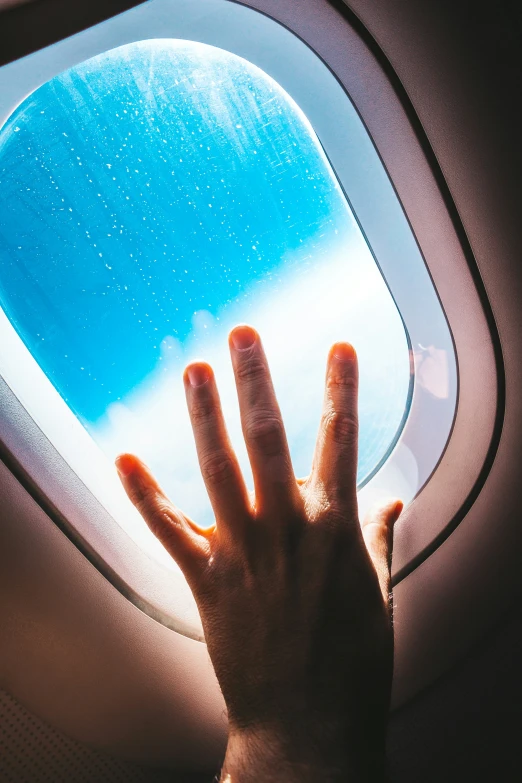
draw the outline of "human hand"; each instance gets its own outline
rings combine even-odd
[[[212,368],[203,361],[186,367],[184,383],[200,466],[216,519],[214,527],[203,530],[166,497],[144,464],[128,453],[117,458],[118,472],[131,501],[183,571],[197,603],[209,652],[228,709],[229,735],[222,780],[241,783],[253,781],[367,781],[381,779],[393,664],[393,634],[389,588],[393,527],[403,503],[392,499],[359,524],[356,489],[358,425],[357,420],[358,369],[355,351],[346,343],[336,343],[329,351],[323,411],[310,475],[305,479],[295,479],[282,419],[259,334],[243,324],[230,332],[229,341],[238,395],[243,432],[254,479],[254,491],[249,494],[227,434]]]

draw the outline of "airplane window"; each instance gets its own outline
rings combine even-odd
[[[151,40],[125,45],[93,58],[53,78],[28,97],[7,120],[0,135],[0,167],[2,182],[0,304],[32,355],[96,443],[111,458],[123,450],[134,450],[149,463],[174,501],[204,525],[214,519],[198,469],[180,376],[187,361],[203,357],[214,365],[227,420],[247,478],[251,477],[242,438],[226,336],[232,325],[245,320],[257,327],[264,341],[288,433],[296,475],[308,474],[321,410],[326,353],[333,340],[351,340],[359,352],[361,377],[359,483],[364,482],[384,459],[396,439],[407,410],[411,382],[408,341],[399,312],[310,123],[288,94],[260,69],[240,57],[212,46],[181,40]]]

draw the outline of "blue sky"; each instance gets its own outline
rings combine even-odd
[[[244,320],[268,332],[276,322],[280,333],[297,324],[303,335],[300,359],[284,360],[282,337],[273,336],[272,356],[284,386],[284,367],[292,378],[281,406],[290,410],[291,388],[313,389],[310,414],[294,425],[293,455],[305,465],[318,421],[326,352],[333,339],[351,339],[361,354],[362,381],[361,408],[361,477],[386,453],[401,420],[408,395],[409,361],[406,336],[398,313],[310,125],[289,96],[257,68],[238,57],[204,44],[162,40],[131,44],[95,58],[51,80],[26,99],[0,132],[0,175],[4,184],[0,217],[0,301],[9,318],[58,391],[105,450],[112,453],[149,421],[152,399],[163,417],[174,404],[183,366],[198,355],[214,363],[231,325]],[[148,447],[152,463],[158,450],[157,438]],[[173,470],[165,471],[168,484]]]

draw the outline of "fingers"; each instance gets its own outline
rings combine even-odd
[[[312,472],[314,481],[318,482],[331,502],[340,510],[344,510],[356,517],[357,511],[356,483],[358,443],[358,413],[357,408],[358,386],[358,370],[357,359],[354,348],[347,343],[335,343],[329,353],[327,366],[326,383],[322,416],[314,455]]]
[[[219,396],[212,369],[208,364],[198,362],[190,365],[185,369],[184,380],[188,407],[194,435],[200,468],[216,518],[218,530],[231,530],[244,522],[251,506],[246,486],[237,459],[230,442],[223,416]]]
[[[275,511],[284,515],[299,502],[299,496],[280,410],[276,398],[265,354],[259,336],[255,330],[245,324],[231,330],[229,341],[239,403],[243,433],[253,473],[256,498],[256,510],[263,511],[269,515]]]
[[[167,498],[146,466],[136,457],[130,454],[124,454],[117,457],[116,464],[120,478],[130,500],[140,513],[151,530],[178,564],[188,581],[193,584],[197,579],[208,559],[208,543],[203,535],[199,535],[195,527],[189,524],[182,513]]]
[[[403,508],[402,500],[392,499],[371,510],[366,517],[362,524],[362,533],[367,549],[376,571],[384,600],[387,604],[390,590],[390,573],[393,544],[393,528]]]

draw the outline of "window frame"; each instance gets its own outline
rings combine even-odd
[[[420,196],[415,218],[408,212],[411,226],[451,327],[459,366],[459,402],[449,442],[431,477],[399,523],[394,554],[394,582],[398,582],[441,543],[458,521],[477,488],[492,452],[498,432],[500,371],[492,337],[492,327],[483,309],[488,305],[480,295],[470,271],[471,263],[469,248],[464,253],[462,238],[448,209],[423,148],[392,82],[368,46],[351,25],[332,27],[333,16],[327,10],[328,3],[317,4],[317,15],[325,24],[314,24],[310,14],[297,15],[271,0],[235,4],[257,10],[280,22],[306,43],[330,69],[355,105],[397,190],[397,179],[392,175],[398,159],[410,176],[410,184],[417,180]],[[1,385],[0,408],[3,414],[0,435],[3,457],[31,492],[82,550],[120,591],[149,614],[168,626],[183,633],[188,631],[175,617],[178,607],[171,609],[164,599],[172,590],[170,573],[159,576],[151,595],[148,562],[139,564],[130,556],[125,534],[114,542],[119,553],[117,570],[101,558],[98,550],[80,536],[81,514],[87,515],[91,521],[96,517],[99,532],[110,522],[107,513],[79,480],[26,413],[10,390]],[[469,455],[466,443],[475,442],[477,429],[481,432],[480,442]],[[398,198],[412,199],[403,189]],[[428,203],[431,211],[422,214],[423,205]],[[387,133],[383,131],[383,115],[386,119]],[[142,584],[149,588],[143,599]],[[60,495],[59,508],[54,499],[55,494]],[[71,519],[76,532],[71,533]]]

